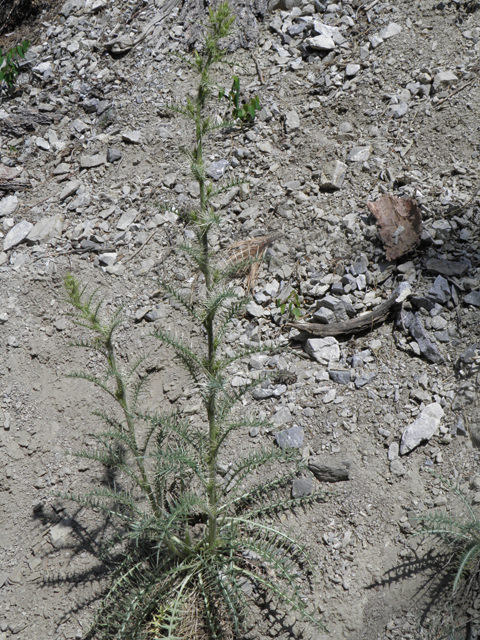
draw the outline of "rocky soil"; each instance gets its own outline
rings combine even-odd
[[[238,387],[269,372],[274,374],[246,400],[242,410],[272,420],[272,428],[238,434],[222,464],[224,474],[237,456],[269,443],[300,447],[314,474],[294,482],[295,496],[325,486],[327,501],[284,521],[310,550],[317,581],[311,607],[322,615],[331,633],[317,635],[290,615],[281,622],[264,614],[254,637],[351,640],[433,638],[448,633],[450,622],[459,627],[454,638],[476,638],[480,604],[475,587],[461,610],[447,608],[448,588],[434,581],[443,562],[415,533],[420,515],[439,509],[456,510],[456,497],[446,491],[438,475],[461,487],[473,505],[480,503],[480,477],[476,447],[480,442],[479,400],[480,212],[478,195],[480,14],[475,2],[319,0],[289,0],[266,15],[256,48],[233,54],[246,100],[258,94],[262,108],[253,126],[217,131],[207,150],[213,180],[245,179],[249,183],[229,190],[215,201],[222,220],[212,248],[221,252],[240,239],[269,244],[246,315],[228,333],[226,351],[251,343],[283,348],[277,355],[254,356],[230,368],[231,384]],[[156,366],[146,404],[151,408],[177,407],[193,418],[201,404],[184,373],[171,363],[171,355],[148,337],[157,322],[189,335],[195,331],[174,301],[157,293],[161,278],[194,296],[196,283],[188,264],[176,248],[190,236],[181,212],[195,202],[196,188],[180,146],[191,144],[192,134],[185,122],[161,107],[167,102],[184,102],[194,86],[194,76],[172,52],[183,52],[186,37],[177,7],[163,14],[160,1],[68,0],[57,13],[42,14],[28,34],[33,43],[18,79],[18,91],[0,101],[0,507],[0,640],[81,638],[92,618],[107,573],[96,552],[112,525],[55,497],[55,492],[81,492],[102,478],[102,470],[64,453],[90,444],[98,425],[90,410],[105,408],[105,396],[66,374],[83,367],[94,371],[99,363],[68,345],[83,334],[71,321],[61,292],[67,271],[105,292],[107,308],[126,305],[117,341],[126,354],[149,349]],[[414,251],[389,262],[368,204],[385,194],[415,199],[422,218],[421,238]],[[355,319],[386,301],[401,284],[404,301],[387,320],[363,333],[316,337],[286,326],[290,301],[309,319],[326,325]],[[220,83],[229,88],[231,80],[228,69],[220,72]],[[234,284],[245,290],[247,280],[240,276]],[[20,31],[0,42],[12,45]],[[342,481],[325,484],[334,472]],[[226,104],[218,103],[218,115],[226,114]]]

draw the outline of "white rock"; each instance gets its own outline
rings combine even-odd
[[[317,20],[314,20],[313,25],[313,31],[315,35],[326,35],[332,37],[337,33],[339,33],[339,28],[325,24]]]
[[[388,24],[388,26],[382,29],[379,34],[382,39],[385,40],[401,33],[402,29],[402,28],[399,24],[392,22]]]
[[[356,147],[351,150],[348,154],[346,158],[348,162],[366,162],[370,157],[372,150],[372,146],[367,146],[363,147]]]
[[[106,266],[112,266],[116,264],[117,260],[117,253],[113,252],[109,253],[107,253],[99,254],[99,262]]]
[[[139,131],[126,131],[122,133],[122,137],[123,141],[134,144],[139,144],[141,140],[141,132]]]
[[[33,224],[25,220],[18,223],[9,231],[4,240],[3,250],[6,251],[19,244],[24,240],[25,240],[33,226]]]
[[[300,120],[298,115],[296,111],[292,110],[287,113],[285,119],[285,125],[286,133],[290,133],[300,128]]]
[[[349,65],[348,63],[345,69],[345,74],[347,78],[355,77],[360,70],[361,66],[358,64],[354,64],[350,63]]]
[[[35,73],[44,75],[44,73],[53,71],[53,68],[51,62],[43,62],[33,67],[32,71]]]
[[[261,370],[269,359],[269,356],[264,354],[253,354],[250,359],[249,364],[249,368],[257,370]]]
[[[267,314],[270,313],[261,306],[252,301],[247,305],[246,311],[252,316],[255,317],[262,317]]]
[[[335,43],[331,36],[327,35],[319,35],[312,37],[306,38],[304,41],[305,44],[313,49],[319,50],[330,51],[335,49]]]
[[[369,37],[369,41],[373,49],[377,48],[380,45],[384,42],[383,38],[378,35],[379,34],[374,34]]]
[[[63,229],[63,224],[64,218],[59,214],[54,215],[56,216],[42,218],[39,222],[38,221],[28,234],[27,240],[31,242],[45,242],[51,240],[52,238],[61,234]]]
[[[261,152],[270,154],[273,152],[273,148],[271,143],[267,140],[258,144],[258,147]]]
[[[106,164],[106,154],[100,153],[92,156],[80,156],[79,161],[80,167],[85,168],[94,168]]]
[[[18,197],[14,195],[8,196],[0,200],[0,217],[8,216],[14,213],[18,206]]]
[[[250,383],[250,379],[245,378],[240,375],[235,375],[232,379],[230,383],[233,388],[238,388],[243,387]]]
[[[428,405],[425,408],[417,417],[414,422],[409,425],[403,433],[400,445],[400,454],[404,455],[410,452],[422,442],[428,440],[434,435],[438,428],[442,417],[444,416],[444,412],[440,404],[435,402]]]
[[[57,151],[61,151],[65,148],[66,144],[66,143],[59,140],[56,131],[52,129],[51,128],[48,132],[48,140],[51,146]]]
[[[118,222],[116,227],[120,230],[126,230],[134,221],[138,214],[138,210],[134,208],[130,208],[125,212],[123,213]]]
[[[325,337],[327,338],[315,339],[310,339],[306,342],[305,349],[306,353],[312,356],[317,361],[322,364],[328,364],[331,362],[338,362],[340,358],[340,349],[338,341],[333,337]]]
[[[48,141],[41,137],[37,137],[36,139],[36,143],[37,147],[43,150],[49,151],[50,149],[50,145]]]
[[[441,72],[435,75],[433,81],[433,86],[434,90],[438,91],[446,88],[458,80],[457,76],[451,71],[447,70],[448,71]]]

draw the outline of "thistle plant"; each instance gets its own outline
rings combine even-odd
[[[289,497],[290,482],[299,470],[304,470],[296,452],[268,446],[236,460],[225,478],[218,476],[219,457],[236,431],[265,426],[261,421],[236,416],[235,407],[253,385],[235,391],[227,384],[226,369],[230,364],[261,349],[245,349],[227,357],[222,349],[224,336],[232,320],[243,312],[248,301],[229,285],[229,271],[212,252],[208,234],[220,221],[210,202],[215,192],[207,177],[202,153],[210,131],[218,127],[208,115],[210,102],[215,100],[215,86],[211,77],[212,67],[224,61],[220,41],[229,35],[233,21],[226,2],[209,13],[202,53],[196,52],[191,63],[199,77],[196,99],[187,101],[186,107],[169,105],[193,123],[195,134],[192,151],[186,151],[200,192],[197,209],[188,212],[188,221],[196,239],[182,248],[197,271],[198,294],[195,305],[166,283],[164,293],[177,299],[203,334],[201,346],[187,344],[160,327],[153,334],[187,371],[202,400],[203,412],[188,418],[178,411],[166,415],[142,411],[142,391],[148,382],[146,362],[141,357],[125,371],[120,365],[114,335],[122,319],[121,308],[108,317],[95,291],[91,294],[70,274],[66,280],[66,291],[76,322],[93,334],[93,340],[77,343],[98,353],[104,361],[103,375],[73,374],[92,383],[108,394],[117,410],[111,413],[96,413],[108,428],[95,436],[99,444],[95,451],[82,451],[75,454],[99,462],[114,472],[115,483],[82,496],[68,495],[72,499],[118,518],[125,556],[116,570],[88,637],[131,640],[149,638],[238,639],[251,622],[248,615],[256,601],[267,596],[284,609],[300,612],[312,625],[321,626],[303,601],[309,586],[310,565],[304,551],[288,531],[277,529],[272,523],[278,514],[321,499],[320,493],[299,500]],[[253,477],[262,467],[265,481],[255,484]],[[288,472],[278,474],[279,465]]]
[[[466,576],[470,576],[470,583],[474,582],[478,577],[480,569],[480,519],[468,500],[464,492],[442,479],[444,486],[454,492],[459,498],[464,507],[464,514],[450,514],[445,511],[423,515],[419,519],[421,523],[420,531],[414,535],[426,537],[432,537],[444,543],[449,551],[452,560],[455,564],[455,575],[452,586],[452,595],[456,595],[462,585],[466,585],[466,593],[469,589],[469,585],[465,583]]]

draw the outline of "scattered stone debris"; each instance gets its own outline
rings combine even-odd
[[[325,580],[316,596],[334,637],[385,639],[420,636],[397,596],[385,596],[382,606],[391,618],[368,617],[375,593],[365,596],[365,587],[409,558],[407,544],[417,514],[445,503],[441,488],[425,470],[436,467],[445,477],[476,477],[480,439],[478,327],[480,308],[480,211],[477,188],[479,148],[473,132],[477,129],[479,31],[477,12],[461,13],[463,3],[316,1],[271,2],[252,54],[237,47],[234,60],[249,73],[239,72],[243,100],[259,95],[261,107],[253,124],[212,131],[204,166],[218,193],[212,201],[221,223],[211,242],[214,253],[232,246],[254,258],[265,255],[250,281],[241,269],[230,282],[237,292],[251,291],[252,301],[226,332],[223,358],[261,346],[265,351],[232,361],[228,371],[233,390],[256,384],[238,410],[239,416],[258,415],[263,425],[235,432],[226,466],[266,445],[298,450],[309,470],[292,480],[291,497],[311,496],[317,482],[330,482],[328,499],[314,517],[296,512],[301,540],[317,554]],[[98,470],[63,453],[88,440],[84,390],[63,377],[74,369],[68,343],[82,338],[61,300],[61,279],[70,271],[105,291],[107,311],[124,304],[125,318],[119,330],[119,346],[130,354],[140,349],[155,324],[165,324],[189,338],[197,339],[178,301],[158,289],[158,279],[172,283],[194,306],[203,289],[178,247],[193,238],[183,212],[196,206],[198,189],[180,147],[190,148],[191,132],[187,123],[160,105],[181,104],[194,89],[191,73],[174,56],[188,52],[193,38],[171,2],[166,17],[155,1],[134,7],[115,0],[67,0],[55,14],[44,14],[35,26],[36,42],[22,64],[15,95],[0,98],[0,445],[2,500],[7,517],[2,532],[0,609],[9,611],[0,632],[20,639],[74,637],[79,631],[75,615],[65,621],[63,604],[72,596],[59,581],[50,606],[36,585],[66,571],[67,561],[84,570],[90,555],[85,549],[67,559],[75,528],[64,507],[54,502],[51,493],[82,492]],[[202,410],[199,395],[182,377],[169,355],[161,354],[153,378],[152,410],[175,407],[191,420]],[[48,513],[52,527],[40,535],[40,518],[30,519],[32,507],[36,515]],[[55,545],[57,555],[44,560],[45,545]],[[214,118],[232,116],[216,102]],[[92,596],[78,584],[78,602]],[[465,488],[472,501],[480,487]],[[372,213],[384,204],[381,223]]]

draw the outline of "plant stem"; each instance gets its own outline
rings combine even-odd
[[[134,421],[129,410],[127,392],[121,376],[117,370],[114,346],[110,336],[106,340],[107,357],[110,370],[114,372],[117,387],[116,396],[123,410],[128,429],[132,444],[135,461],[141,476],[141,480],[142,488],[146,494],[156,517],[160,517],[160,511],[152,489],[146,473],[143,456],[139,453],[136,437]]]

